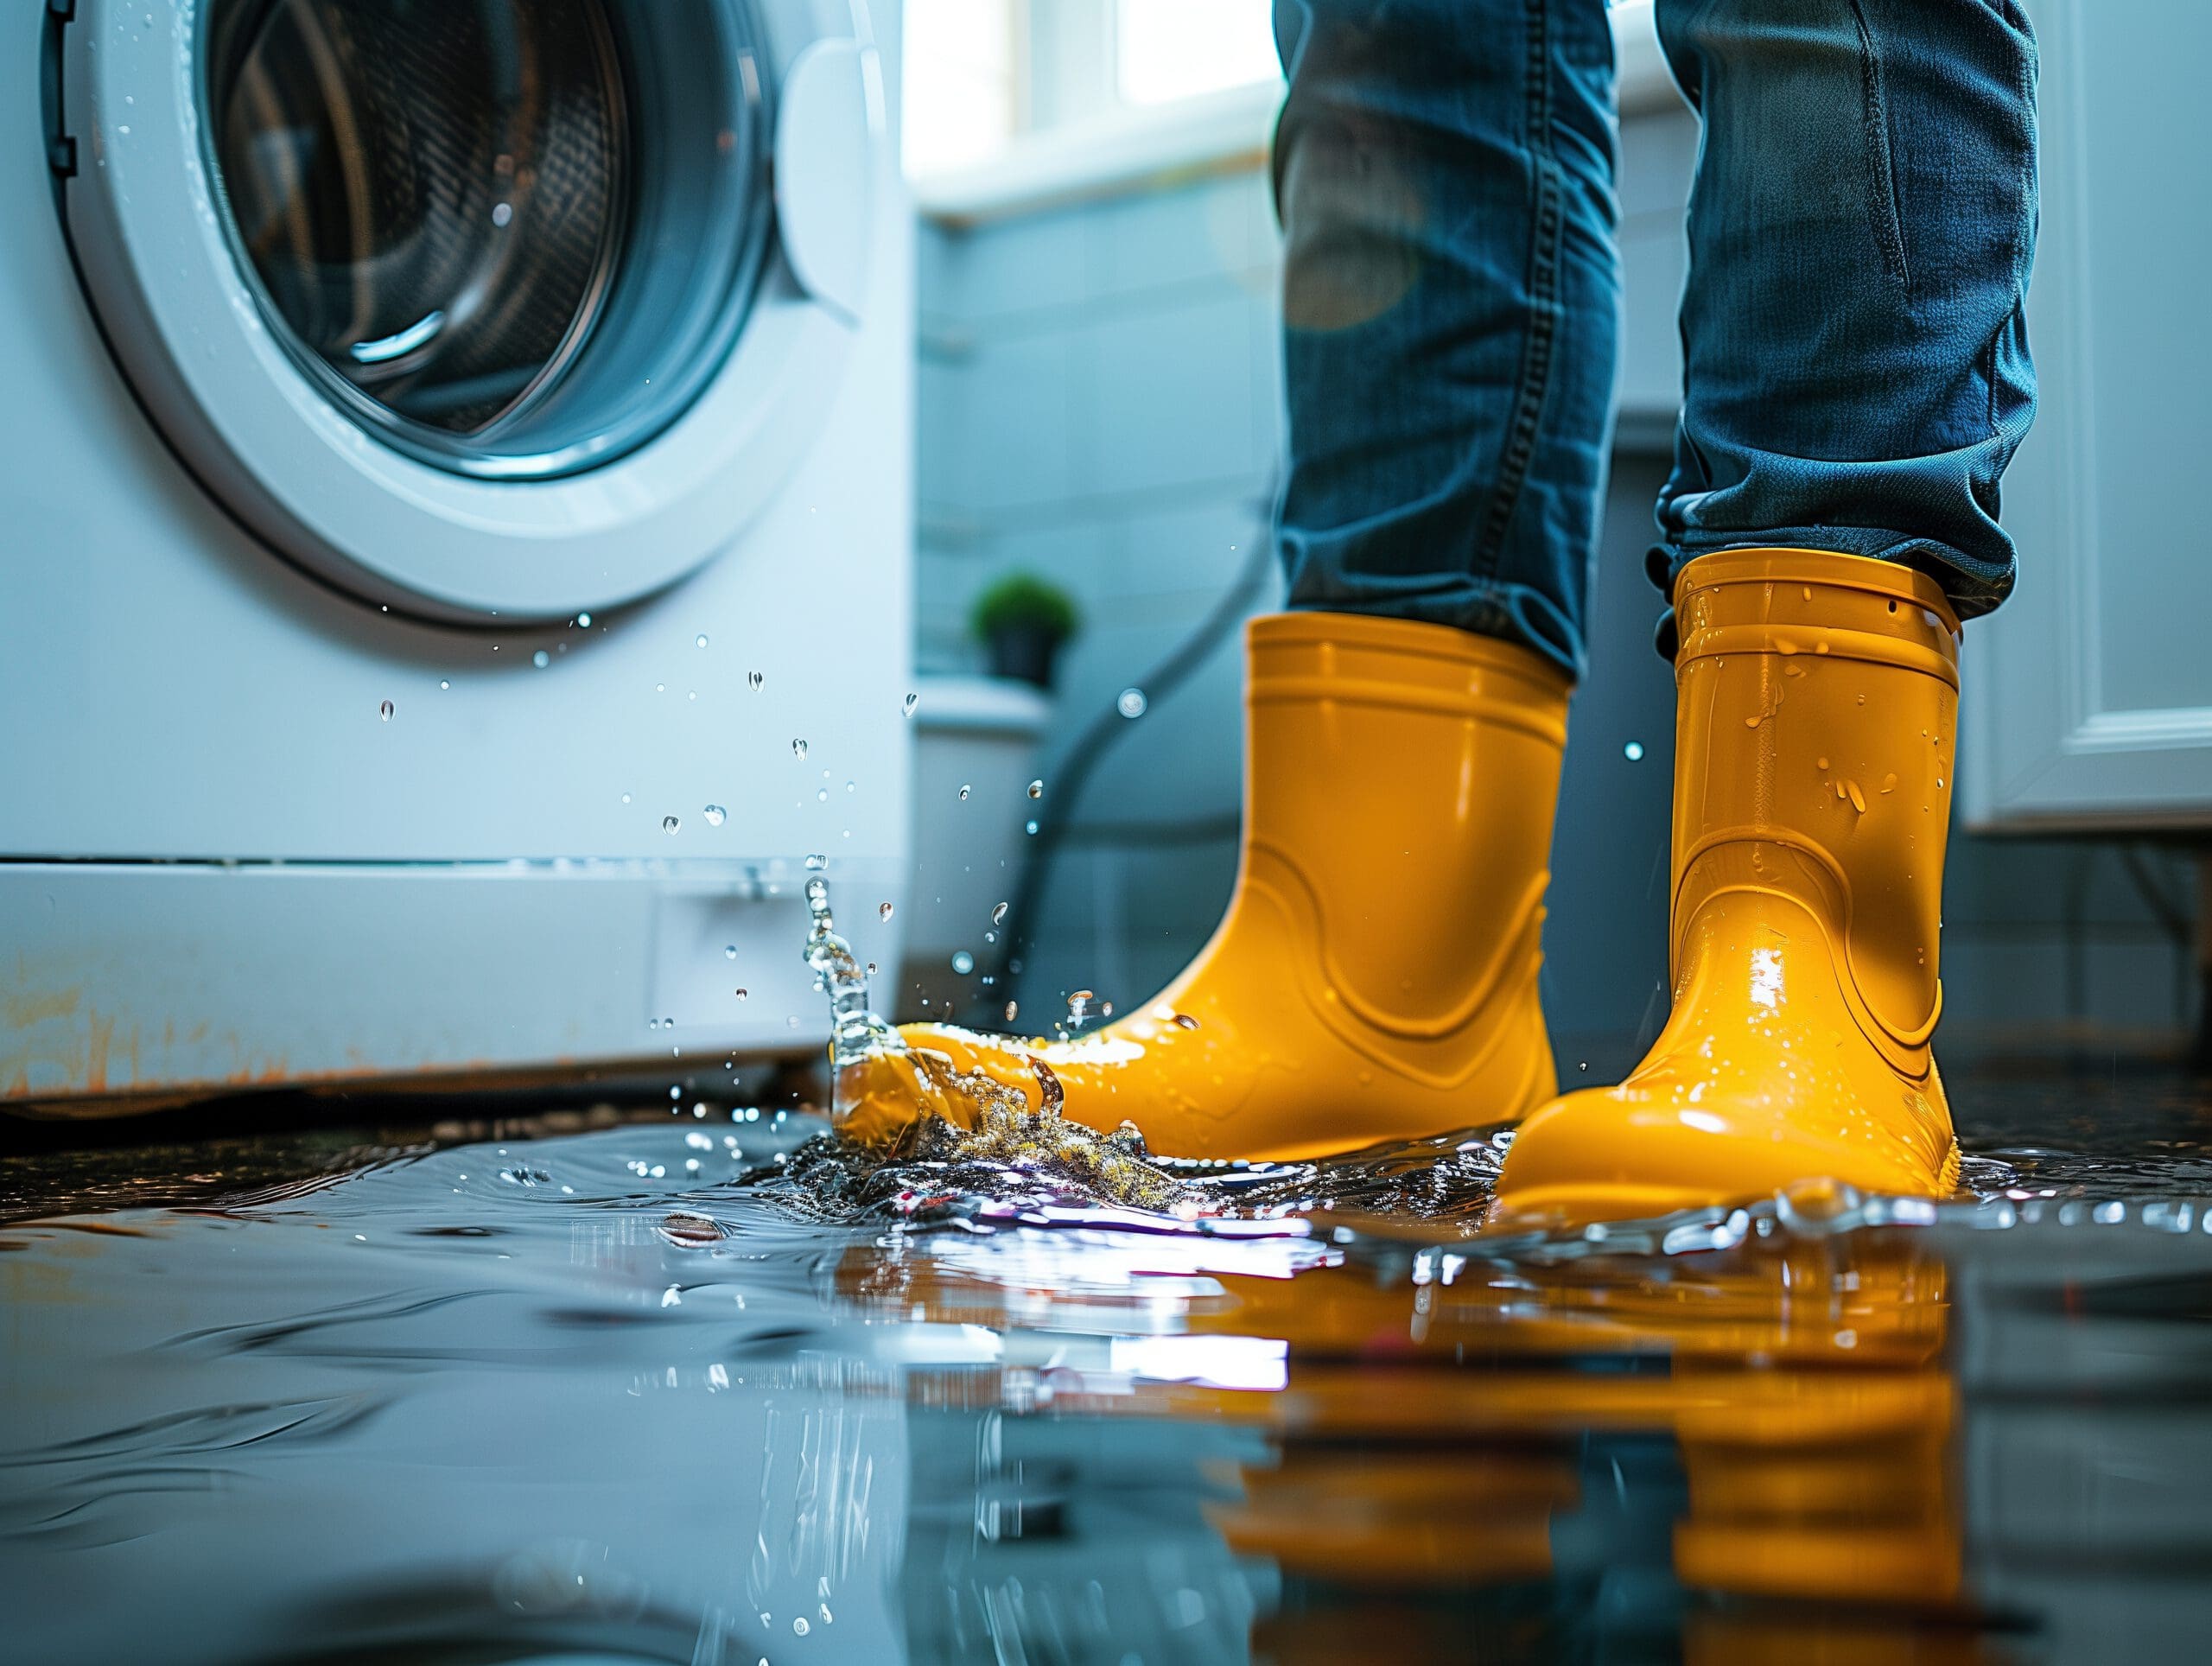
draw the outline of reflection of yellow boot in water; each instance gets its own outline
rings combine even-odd
[[[1540,1110],[1520,1131],[1503,1170],[1500,1199],[1509,1206],[1626,1216],[1739,1199],[1821,1175],[1889,1192],[1940,1194],[1954,1184],[1958,1155],[1929,1043],[1939,1011],[1936,943],[1957,702],[1957,622],[1935,584],[1900,565],[1817,551],[1725,551],[1692,562],[1679,578],[1678,718],[1671,916],[1672,1016],[1645,1060],[1618,1087],[1572,1094]]]
[[[1237,887],[1225,920],[1192,968],[1145,1008],[1074,1043],[1027,1044],[933,1026],[907,1026],[906,1040],[1036,1095],[1031,1053],[1044,1059],[1065,1090],[1065,1115],[1104,1130],[1132,1120],[1159,1152],[1190,1156],[1299,1156],[1516,1116],[1556,1091],[1553,1061],[1537,1000],[1538,936],[1565,725],[1567,681],[1532,651],[1443,626],[1344,614],[1304,613],[1260,619],[1249,629],[1245,823]],[[847,1121],[865,1138],[914,1115],[893,1071]]]

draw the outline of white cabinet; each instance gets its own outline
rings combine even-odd
[[[2193,0],[2028,0],[2041,44],[2042,236],[2029,302],[2030,339],[2041,380],[2040,417],[2005,481],[2002,519],[2018,542],[2021,579],[2005,608],[1967,628],[1962,813],[1975,827],[2119,828],[2212,823],[2212,127],[2208,120],[2207,78],[2212,72],[2212,7]]]

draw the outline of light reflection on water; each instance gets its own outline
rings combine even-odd
[[[2050,1093],[1985,1139],[1970,1197],[1937,1209],[1801,1199],[1599,1236],[1478,1233],[1497,1147],[1478,1133],[1316,1171],[1191,1173],[1226,1220],[1089,1208],[1039,1178],[893,1174],[876,1188],[802,1157],[744,1185],[745,1167],[797,1147],[806,1126],[724,1129],[681,1119],[502,1143],[348,1148],[329,1135],[267,1136],[226,1156],[39,1160],[43,1197],[0,1232],[0,1596],[11,1658],[265,1661],[605,1658],[682,1661],[1981,1660],[2195,1658],[2212,1611],[2212,1173],[2193,1144],[2194,1099],[2107,1116],[2088,1155],[2005,1142],[2009,1128],[2065,1128],[2080,1107]]]

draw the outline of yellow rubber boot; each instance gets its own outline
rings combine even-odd
[[[1345,614],[1300,613],[1261,618],[1249,626],[1245,818],[1237,885],[1226,919],[1192,966],[1144,1009],[1075,1042],[1023,1041],[922,1024],[902,1030],[912,1046],[938,1051],[1039,1100],[1033,1056],[1043,1059],[1065,1091],[1064,1115],[1103,1131],[1132,1121],[1156,1152],[1191,1157],[1295,1158],[1517,1116],[1557,1091],[1554,1063],[1536,995],[1540,926],[1565,728],[1567,681],[1535,652],[1441,626]],[[910,1072],[888,1072],[846,1122],[859,1137],[879,1137],[914,1116]]]
[[[1558,1209],[1580,1218],[1617,1218],[1742,1199],[1817,1176],[1885,1193],[1942,1194],[1955,1184],[1958,1153],[1929,1042],[1938,1017],[1937,938],[1957,703],[1958,621],[1933,582],[1895,563],[1816,551],[1743,549],[1699,557],[1678,578],[1677,736],[1670,921],[1672,1015],[1646,1059],[1619,1086],[1571,1094],[1541,1109],[1517,1134],[1501,1176],[1500,1201],[1509,1209]]]

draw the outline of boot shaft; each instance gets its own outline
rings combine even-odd
[[[1815,551],[1745,549],[1700,557],[1682,570],[1675,596],[1679,620],[1677,770],[1673,847],[1672,950],[1679,978],[1686,931],[1701,903],[1723,888],[1776,889],[1796,898],[1840,933],[1854,993],[1893,1050],[1923,1048],[1940,1008],[1936,948],[1957,726],[1959,623],[1933,581],[1897,563]]]
[[[1314,919],[1328,975],[1347,1008],[1368,1021],[1409,1036],[1440,1035],[1458,1025],[1512,969],[1533,974],[1566,728],[1567,681],[1531,651],[1440,626],[1349,614],[1301,613],[1259,618],[1249,627],[1248,735],[1242,879],[1299,894],[1284,900]]]

